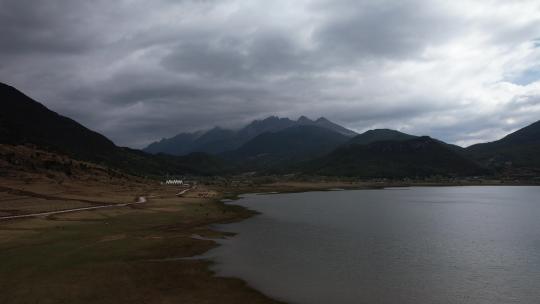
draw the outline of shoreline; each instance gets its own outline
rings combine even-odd
[[[0,221],[0,258],[3,262],[0,266],[0,288],[5,291],[0,296],[0,303],[31,303],[46,298],[45,303],[69,302],[74,303],[117,303],[132,302],[159,303],[168,302],[191,303],[279,303],[248,286],[241,279],[219,278],[210,270],[211,261],[184,260],[155,262],[171,257],[188,257],[204,253],[219,245],[215,240],[192,239],[194,233],[206,238],[221,238],[228,234],[210,229],[212,224],[223,224],[240,221],[254,215],[253,211],[237,206],[229,206],[220,201],[226,194],[204,187],[185,193],[184,197],[177,197],[177,188],[151,184],[139,184],[145,188],[139,190],[149,200],[145,203],[118,208],[80,210],[76,212],[49,214],[45,212],[42,216]],[[71,203],[76,203],[71,198],[77,193],[77,199],[93,198],[112,199],[118,190],[102,184],[97,188],[93,184],[91,189],[99,189],[100,194],[95,197],[89,189],[82,191],[78,183],[74,191],[59,191],[46,202],[54,203],[64,197]],[[44,191],[51,191],[49,184],[31,185],[6,181],[12,189],[26,189],[27,199],[14,198],[0,203],[16,205],[25,200],[39,202],[36,198]],[[31,286],[31,292],[25,292],[23,285],[16,282],[25,282],[25,286]],[[128,188],[138,187],[134,184],[127,187],[123,200],[128,196]],[[67,187],[56,183],[56,187]],[[203,197],[198,195],[211,193]]]
[[[397,188],[428,187],[480,187],[484,186],[488,187],[501,186],[512,186],[517,187],[522,186],[526,187],[531,186],[540,186],[540,184],[512,184],[506,183],[502,184],[496,183],[475,183],[477,184],[466,183],[396,183],[381,185],[377,184],[349,185],[344,184],[342,188],[328,188],[325,182],[315,186],[308,186],[313,183],[309,183],[304,187],[278,187],[270,191],[265,191],[261,192],[255,191],[232,191],[233,197],[227,196],[217,200],[220,204],[241,208],[253,213],[247,217],[243,217],[225,222],[217,222],[214,224],[226,224],[240,222],[261,213],[260,212],[243,206],[234,204],[234,202],[243,198],[242,195],[263,195],[286,194],[325,191],[340,191],[363,190],[377,190]],[[208,262],[208,269],[214,278],[221,278],[239,280],[245,285],[245,288],[251,289],[276,302],[285,304],[288,302],[282,302],[267,295],[250,285],[250,283],[239,277],[220,277],[213,271],[209,268],[215,263],[211,259],[201,258],[197,256],[202,256],[218,246],[223,246],[215,239],[211,239],[200,237],[195,240],[210,240],[216,245],[201,253],[188,257],[191,259],[199,259]],[[223,233],[221,231],[208,228],[218,233]],[[236,234],[229,234],[233,236]]]
[[[228,278],[233,278],[243,280],[248,287],[259,290],[269,297],[273,299],[273,296],[283,299],[283,297],[293,302],[295,298],[294,295],[298,287],[306,292],[301,294],[309,294],[303,283],[307,279],[310,284],[317,284],[313,282],[326,282],[323,280],[319,280],[309,281],[309,277],[304,276],[297,276],[296,279],[299,279],[296,284],[288,284],[288,288],[278,287],[273,282],[277,282],[282,275],[282,272],[288,268],[271,268],[259,265],[268,265],[268,263],[272,263],[277,258],[284,257],[284,261],[297,261],[291,258],[287,259],[287,255],[280,251],[272,252],[272,254],[268,254],[266,258],[257,258],[266,255],[262,252],[269,250],[265,242],[270,242],[278,247],[273,248],[279,248],[280,244],[286,246],[293,238],[285,238],[286,242],[283,241],[274,243],[275,232],[273,227],[285,218],[286,220],[294,219],[294,217],[282,216],[291,212],[282,206],[286,206],[290,200],[291,196],[285,196],[280,199],[276,198],[281,203],[276,207],[271,208],[268,204],[273,205],[274,199],[268,198],[258,201],[253,207],[250,203],[246,202],[242,205],[244,208],[248,208],[254,207],[256,212],[266,213],[267,211],[272,214],[270,218],[266,217],[264,221],[254,222],[250,222],[251,224],[235,227],[238,229],[230,229],[240,235],[246,233],[248,236],[230,247],[233,250],[225,250],[209,256],[209,260],[215,260],[228,266],[218,268],[214,268],[220,277],[224,275]],[[538,193],[538,185],[510,185],[516,188],[506,188],[506,189],[491,185],[468,185],[476,188],[468,190],[459,186],[453,189],[433,188],[433,190],[429,190],[429,187],[423,189],[417,185],[412,185],[411,188],[416,188],[413,193],[419,193],[420,195],[416,194],[416,200],[411,200],[409,195],[403,194],[406,202],[422,202],[423,198],[432,196],[426,196],[423,191],[427,191],[427,193],[439,193],[441,190],[444,194],[448,193],[452,193],[451,198],[456,198],[456,202],[461,203],[465,203],[470,206],[468,202],[485,205],[483,201],[475,201],[476,197],[485,198],[490,198],[490,196],[481,196],[486,193],[493,194],[502,194],[501,196],[497,195],[496,198],[501,198],[503,202],[513,202],[513,193],[523,193],[527,194],[520,202],[528,205],[532,202],[534,202],[535,193]],[[248,201],[254,198],[250,195],[259,195],[280,194],[295,193],[295,191],[290,191],[286,192],[276,192],[254,193],[244,193],[239,195],[240,198],[244,198],[244,194],[250,194]],[[313,202],[313,199],[317,200],[318,194],[313,194],[302,200],[304,206],[309,208],[309,204]],[[328,205],[332,200],[333,195],[322,199],[320,202],[324,202],[329,208],[333,208],[332,204]],[[309,237],[311,244],[319,244],[316,242],[320,241],[320,234]],[[325,217],[324,213],[319,213],[314,217],[310,218],[316,220],[308,223],[317,225],[317,218],[321,216]],[[257,227],[263,227],[262,231],[267,231],[267,233],[262,235],[250,233],[254,231],[258,231]],[[249,247],[259,248],[255,251],[247,250],[248,253],[244,256],[245,249]],[[511,204],[504,204],[508,211],[516,207]],[[302,252],[310,252],[306,251],[294,250],[296,256],[302,256]],[[312,264],[302,264],[301,269],[312,269],[312,267],[306,268],[306,265],[313,266]],[[392,195],[389,201],[393,201],[400,195]],[[431,202],[436,201],[432,204],[436,205],[440,201],[436,198],[429,201]],[[298,214],[302,214],[302,209],[293,208]],[[289,234],[277,229],[279,235]],[[441,201],[446,202],[447,196],[441,196]],[[252,260],[257,262],[244,265],[245,261],[252,261]],[[295,238],[302,237],[303,234],[293,234]],[[484,245],[488,245],[489,249],[489,239],[485,239]],[[475,205],[469,209],[465,209],[466,212],[478,207]],[[272,218],[274,221],[270,227],[267,221],[273,221],[269,219]],[[379,202],[379,200],[372,200],[374,201],[369,201],[371,204]],[[235,201],[228,201],[227,204],[235,204]],[[464,243],[468,244],[469,239],[465,238]],[[287,231],[294,231],[297,229],[292,229],[289,227]],[[325,192],[332,189],[319,189]],[[308,193],[312,191],[299,191],[297,192]],[[222,246],[228,246],[228,244],[218,243]],[[485,211],[489,211],[488,209],[493,206],[487,206]],[[305,246],[304,249],[309,248],[314,249],[310,246]],[[496,207],[503,204],[494,203]],[[475,215],[482,217],[484,213]],[[409,268],[409,271],[413,272],[414,268]],[[406,191],[408,192],[406,188],[402,188],[402,191]],[[469,220],[472,218],[465,216],[465,218]],[[441,236],[438,236],[435,240],[439,240]],[[419,208],[423,208],[425,206],[416,206]],[[222,228],[227,232],[227,227]],[[454,202],[454,200],[450,198],[450,202]],[[362,196],[359,200],[363,201]],[[289,265],[291,264],[284,263],[284,265]],[[488,186],[483,189],[482,186]],[[462,207],[460,213],[461,211],[464,215]],[[342,215],[342,213],[337,213],[338,215]],[[419,214],[426,215],[423,213],[417,213]],[[392,190],[390,186],[388,190]],[[459,205],[457,209],[461,209]],[[301,223],[305,223],[304,221],[300,221]],[[245,268],[250,266],[253,268]],[[254,271],[251,269],[259,269]],[[335,296],[339,297],[339,293]],[[353,197],[356,197],[353,192]],[[531,197],[530,193],[534,194]],[[437,208],[441,208],[440,206],[435,207]],[[515,197],[522,197],[518,195]],[[294,274],[294,270],[289,270],[293,272]],[[270,293],[266,294],[265,291]],[[362,193],[362,191],[356,193]],[[402,239],[407,240],[407,238]]]
[[[201,186],[182,197],[176,197],[176,187],[166,187],[148,183],[139,185],[138,193],[144,193],[148,200],[145,204],[138,204],[123,208],[111,208],[54,215],[44,218],[32,218],[9,221],[0,221],[0,259],[4,260],[0,268],[0,287],[7,291],[0,295],[0,302],[31,302],[46,295],[51,298],[50,303],[80,299],[78,303],[94,303],[98,293],[100,303],[137,302],[144,298],[147,303],[179,302],[184,303],[283,303],[262,293],[240,278],[219,277],[211,269],[213,262],[209,260],[184,259],[180,260],[166,260],[170,258],[186,258],[204,254],[220,245],[218,239],[233,235],[214,229],[212,225],[239,222],[260,213],[234,203],[244,195],[258,193],[266,195],[317,191],[352,190],[423,186],[502,186],[491,184],[463,184],[387,183],[383,184],[330,182],[283,182],[240,187]],[[111,199],[116,191],[113,187],[96,197],[92,194],[96,186],[92,185],[87,191],[76,190],[81,198]],[[6,286],[16,286],[15,282],[26,282],[32,286],[32,293],[24,293],[24,297],[20,300],[22,290]],[[137,188],[136,184],[124,188],[130,191]],[[36,191],[44,187],[33,186],[29,190]],[[70,287],[73,291],[62,293],[66,286]],[[37,249],[41,253],[39,257],[34,256]],[[35,265],[32,270],[27,267],[31,264]],[[53,270],[47,265],[56,265]],[[66,198],[73,199],[73,193]]]

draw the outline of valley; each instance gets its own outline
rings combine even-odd
[[[322,118],[315,120],[302,117],[296,121],[274,117],[254,122],[240,131],[218,129],[181,136],[171,141],[166,140],[143,151],[116,146],[112,141],[66,117],[53,112],[10,86],[0,85],[0,98],[5,110],[0,113],[0,258],[0,303],[126,303],[277,303],[238,279],[218,277],[210,270],[211,261],[190,258],[217,246],[216,242],[207,238],[222,239],[233,235],[213,229],[214,225],[239,221],[253,216],[257,212],[222,202],[246,193],[285,193],[342,189],[381,189],[391,187],[497,185],[539,185],[536,123],[496,143],[464,148],[447,144],[427,136],[415,136],[389,129],[377,129],[358,134]],[[194,183],[189,190],[163,182],[170,177],[189,180]],[[179,138],[198,141],[197,148],[192,144],[180,144],[193,150],[178,150]],[[169,154],[154,149],[167,146],[177,152]],[[32,118],[21,124],[25,115]]]

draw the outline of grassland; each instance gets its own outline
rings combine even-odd
[[[273,303],[269,299],[247,287],[239,280],[214,277],[208,269],[208,262],[200,260],[170,260],[170,258],[188,257],[202,253],[215,246],[215,242],[191,238],[195,234],[207,237],[223,237],[223,235],[208,228],[208,224],[237,220],[252,215],[247,210],[222,204],[215,199],[198,198],[198,193],[210,191],[203,187],[191,192],[188,197],[180,198],[175,196],[176,188],[148,184],[144,193],[149,199],[147,203],[139,206],[86,212],[77,212],[41,218],[0,222],[0,303]]]
[[[147,202],[142,204],[16,220],[0,220],[0,303],[254,303],[276,303],[250,288],[239,280],[214,277],[208,269],[209,261],[173,259],[200,254],[216,246],[215,242],[192,238],[194,234],[214,238],[225,237],[222,233],[210,230],[207,225],[239,220],[251,216],[251,212],[242,208],[224,205],[218,200],[226,195],[201,186],[182,197],[176,197],[177,187],[161,185],[154,181],[130,176],[95,165],[77,161],[46,152],[24,147],[0,146],[0,217],[100,205],[111,205],[133,202],[140,196],[147,197]]]

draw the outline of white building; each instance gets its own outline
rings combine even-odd
[[[184,185],[183,180],[169,179],[170,180],[166,180],[165,183],[167,185]]]

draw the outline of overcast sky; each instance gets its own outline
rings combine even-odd
[[[13,85],[50,108],[106,135],[118,144],[140,148],[152,141],[179,133],[216,126],[235,127],[255,119],[273,115],[295,118],[303,114],[313,118],[323,116],[359,132],[369,129],[387,127],[419,135],[428,135],[461,145],[492,140],[540,119],[540,1],[385,0],[275,0],[271,1],[239,0],[118,0],[77,1],[73,0],[0,0],[0,81]]]

